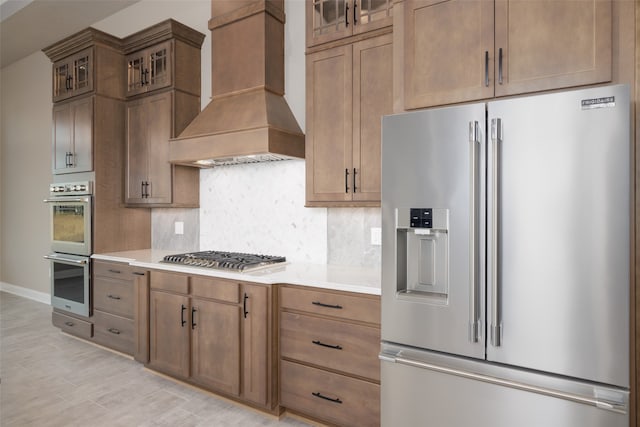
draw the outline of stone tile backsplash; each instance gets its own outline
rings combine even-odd
[[[223,250],[286,256],[289,261],[380,267],[380,246],[370,245],[370,227],[381,227],[380,208],[305,208],[305,164],[303,159],[202,169],[200,173],[200,209],[154,209],[152,215],[153,226],[152,243],[154,249],[174,249],[178,251],[205,250]],[[174,221],[184,221],[184,235],[174,235]]]

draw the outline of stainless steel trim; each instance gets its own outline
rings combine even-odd
[[[490,264],[491,272],[491,285],[492,299],[491,322],[491,344],[498,348],[501,344],[501,334],[502,324],[500,323],[499,308],[500,304],[499,297],[498,262],[498,194],[499,190],[498,186],[499,172],[499,154],[498,143],[502,140],[501,122],[500,118],[491,119],[492,156],[491,179],[491,211],[490,215],[491,225],[491,235],[490,248],[491,260]]]
[[[71,263],[75,264],[84,265],[88,263],[88,259],[83,259],[81,260],[69,258],[62,255],[52,254],[50,255],[44,255],[43,258],[55,261],[67,263]]]
[[[66,197],[57,197],[59,198],[45,199],[42,201],[45,203],[51,203],[78,202],[85,203],[89,202],[89,197],[70,197],[72,198]]]
[[[478,121],[473,121],[469,123],[469,137],[471,157],[470,189],[470,215],[469,232],[470,236],[469,241],[469,250],[470,254],[469,258],[470,288],[469,319],[469,340],[472,342],[478,342],[478,324],[479,320],[478,311],[478,285],[477,281],[478,253],[477,249],[478,239],[477,221],[478,197],[478,169],[477,165],[478,159],[477,153],[479,140],[479,125]]]
[[[536,386],[516,381],[508,380],[480,374],[468,372],[415,360],[396,356],[394,362],[423,369],[427,369],[438,372],[493,384],[517,389],[580,403],[615,412],[625,414],[627,413],[627,404],[623,403],[596,398],[592,398],[577,394],[560,391]],[[388,357],[380,355],[379,358],[388,362]]]

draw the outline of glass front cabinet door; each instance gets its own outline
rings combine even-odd
[[[53,90],[52,97],[54,102],[60,101],[75,96],[87,93],[93,90],[93,48],[88,48],[76,54],[58,61],[53,64]]]
[[[132,96],[172,85],[172,42],[168,41],[158,45],[127,55],[127,96]]]

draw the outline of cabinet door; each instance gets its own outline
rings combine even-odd
[[[307,116],[306,151],[306,188],[307,202],[351,201],[352,129],[352,46],[346,45],[318,52],[307,56],[306,72],[307,96],[306,104]]]
[[[354,34],[369,31],[386,26],[392,25],[392,20],[393,0],[353,0],[353,11],[352,15],[354,24],[353,29]]]
[[[410,0],[406,3],[404,20],[405,74],[404,79],[405,107],[409,109],[493,97],[494,25],[494,5],[492,1],[440,0]]]
[[[93,48],[88,48],[71,57],[71,65],[73,73],[72,88],[73,96],[83,94],[93,90]]]
[[[143,92],[145,85],[145,69],[146,71],[144,51],[132,53],[126,56],[127,70],[127,96],[131,96]]]
[[[169,140],[172,136],[172,95],[171,91],[162,94],[153,96],[146,99],[146,126],[148,166],[148,181],[146,201],[150,203],[172,203],[172,178],[173,168],[169,161]]]
[[[243,344],[242,383],[242,395],[245,399],[261,405],[266,405],[268,401],[269,378],[268,371],[270,350],[268,345],[270,337],[269,330],[269,303],[268,298],[269,292],[268,288],[263,286],[243,284],[242,288],[243,306],[242,340]]]
[[[148,73],[145,72],[147,86],[148,84],[148,91],[166,87],[172,84],[172,47],[173,45],[171,41],[166,42],[161,44],[148,50],[147,58],[148,62]]]
[[[68,172],[83,172],[93,170],[93,128],[94,98],[89,96],[72,103],[73,126],[73,147],[70,159],[71,168]]]
[[[353,49],[353,157],[352,179],[353,200],[362,201],[380,201],[381,153],[381,116],[393,113],[393,67],[392,34],[381,36],[354,44]]]
[[[52,98],[54,102],[65,99],[70,96],[72,88],[71,82],[72,76],[72,70],[71,65],[68,59],[64,59],[53,64],[53,79]]]
[[[189,377],[189,326],[189,318],[190,312],[189,299],[185,296],[153,291],[150,291],[150,366],[169,374],[184,378]]]
[[[54,105],[53,112],[52,165],[52,170],[54,174],[90,171],[93,169],[92,156],[93,132],[93,97],[88,97],[81,100]]]
[[[147,180],[148,170],[147,115],[145,99],[127,103],[126,110],[126,130],[127,134],[126,145],[127,149],[125,182],[126,188],[125,203],[144,203],[145,199],[143,198],[144,184]]]
[[[193,380],[212,388],[237,396],[240,392],[240,309],[238,305],[225,304],[216,302],[193,298],[191,312],[192,344],[191,354],[192,360],[192,376]]]
[[[306,13],[306,18],[307,46],[313,46],[319,44],[346,37],[352,34],[353,23],[352,6],[352,0],[307,0]]]
[[[611,29],[612,21],[610,0],[561,1],[551,0],[538,1],[518,0],[495,0],[495,42],[497,65],[495,92],[496,96],[590,84],[610,81],[612,69],[611,58]]]
[[[70,155],[72,151],[73,119],[72,114],[72,108],[70,103],[54,105],[53,110],[52,161],[52,172],[55,174],[66,173],[70,163]]]

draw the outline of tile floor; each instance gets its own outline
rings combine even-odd
[[[151,372],[135,361],[64,334],[51,325],[51,306],[0,291],[0,425],[4,427],[43,426],[121,427],[142,426],[231,426],[304,427],[310,425],[300,420],[287,416],[278,419],[189,386],[180,384]]]

